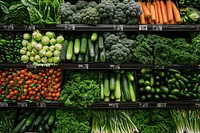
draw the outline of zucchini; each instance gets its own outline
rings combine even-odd
[[[68,41],[66,40],[65,40],[62,45],[62,48],[60,54],[60,58],[61,62],[65,62],[66,56],[65,58],[66,54],[68,45]]]
[[[113,91],[115,90],[116,86],[116,82],[114,74],[111,73],[110,76],[110,90]]]
[[[114,91],[115,97],[116,99],[120,99],[121,97],[121,92],[120,79],[121,76],[119,72],[117,75],[116,82],[116,87]]]
[[[181,80],[186,83],[188,83],[188,80],[184,77],[177,73],[175,75],[176,78]]]
[[[105,62],[106,60],[105,49],[104,47],[100,53],[100,60],[101,62]]]
[[[76,62],[77,58],[77,56],[73,51],[72,56],[72,62]]]
[[[81,42],[81,46],[80,53],[86,53],[87,47],[87,35],[84,33],[82,36]]]
[[[161,92],[166,94],[167,93],[169,92],[169,89],[166,87],[162,85],[160,87]]]
[[[104,46],[104,44],[103,37],[101,36],[99,36],[98,41],[99,49],[102,50],[103,50]]]
[[[75,54],[79,54],[80,50],[80,37],[77,35],[75,39],[74,48],[74,52]]]
[[[35,124],[32,124],[28,130],[26,130],[30,132],[34,131],[35,127]],[[35,123],[35,121],[34,119],[33,123]]]
[[[104,97],[104,86],[103,79],[100,79],[100,84],[101,94],[101,98],[103,101]]]
[[[20,130],[20,132],[18,133],[22,133],[26,132],[27,129],[25,123]]]
[[[44,127],[45,131],[49,131],[50,129],[49,125],[47,124],[46,123]]]
[[[89,62],[89,50],[87,49],[84,59],[84,62]]]
[[[99,46],[96,42],[95,49],[95,57],[94,61],[97,62],[99,61]]]
[[[154,77],[155,76],[151,75],[150,80],[150,86],[153,87],[154,85]]]
[[[78,62],[83,62],[84,61],[83,58],[83,54],[81,53],[79,53],[78,58]]]
[[[124,93],[124,90],[122,90],[121,99],[122,102],[125,102],[126,100]]]
[[[179,79],[178,82],[180,86],[181,89],[186,89],[186,87],[183,81]]]
[[[174,69],[169,69],[168,72],[175,74],[176,73],[180,74],[182,73],[178,70]]]
[[[67,60],[71,60],[73,55],[73,38],[71,38],[68,44],[68,46],[66,54],[66,58]]]
[[[38,127],[38,133],[44,133],[44,131],[45,133],[44,128],[42,124]]]
[[[35,121],[34,125],[37,126],[39,126],[41,123],[43,119],[43,116],[40,115],[40,117],[39,115]]]
[[[107,98],[108,97],[110,96],[110,92],[109,83],[108,74],[106,72],[104,75],[104,90],[103,88],[104,92],[104,94]]]
[[[55,117],[55,111],[53,111],[50,116],[48,120],[48,124],[49,126],[53,126],[56,118]]]
[[[105,96],[104,99],[105,102],[109,102],[110,101],[110,97],[108,96],[109,97]]]
[[[132,83],[129,79],[128,82],[129,90],[130,94],[132,103],[133,102],[137,101],[136,100],[135,91],[135,83],[134,81],[132,85]]]
[[[91,36],[91,40],[94,41],[96,41],[98,36],[96,32],[94,32]]]
[[[45,124],[48,120],[51,114],[51,111],[48,111],[44,117],[42,123],[43,124]]]
[[[19,133],[22,127],[24,126],[27,119],[28,118],[24,118],[14,129],[12,132],[15,133]]]
[[[91,40],[92,39],[88,39],[88,46],[90,57],[90,58],[94,58],[95,57],[94,46]]]
[[[131,72],[126,72],[127,77],[130,81],[134,81],[134,77],[132,73],[131,75]]]
[[[36,117],[36,112],[33,112],[28,118],[25,123],[26,127],[30,127],[33,123],[33,122]]]
[[[48,111],[47,109],[43,109],[43,112],[42,110],[41,115],[45,115]]]
[[[115,98],[114,92],[112,90],[111,95],[111,99],[114,100]]]
[[[124,97],[128,100],[132,99],[131,98],[129,90],[128,82],[125,74],[122,75],[122,80],[123,88],[122,86],[123,90],[122,92],[124,93]],[[123,99],[122,100],[123,102]]]

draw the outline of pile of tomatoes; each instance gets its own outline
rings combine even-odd
[[[47,68],[48,69],[34,70],[30,70],[26,69],[18,70],[15,68],[11,68],[9,69],[1,69],[0,72],[0,100],[9,101],[18,101],[22,100],[39,101],[44,100],[53,101],[57,101],[60,96],[61,88],[61,82],[62,74],[61,69]]]

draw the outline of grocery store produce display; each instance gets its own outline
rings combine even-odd
[[[49,68],[42,70],[35,70],[29,71],[31,70],[25,69],[19,70],[15,68],[11,68],[9,69],[1,69],[0,72],[1,82],[0,87],[1,85],[0,92],[1,92],[0,97],[1,95],[0,100],[3,101],[10,101],[12,102],[24,100],[29,102],[36,101],[47,101],[45,102],[52,101],[57,101],[60,95],[61,87],[61,70],[59,69]]]
[[[14,133],[35,132],[37,132],[42,133],[51,131],[56,125],[55,126],[56,116],[56,110],[52,110],[44,109],[43,110],[39,109],[20,109],[17,114],[18,114],[17,118],[16,119],[16,127],[11,131]]]

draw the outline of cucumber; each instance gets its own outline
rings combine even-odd
[[[96,32],[94,32],[91,36],[91,40],[94,41],[96,41],[98,36]]]
[[[80,37],[77,35],[75,39],[74,48],[74,52],[75,54],[79,54],[80,50]]]
[[[127,78],[131,81],[134,81],[134,77],[132,73],[131,75],[131,72],[126,72],[126,74]]]
[[[115,98],[114,92],[112,90],[111,95],[111,99],[114,100]]]
[[[110,95],[109,80],[108,75],[106,72],[104,75],[104,95],[107,97],[111,96]]]
[[[142,69],[141,72],[143,74],[149,73],[153,71],[149,69]]]
[[[49,131],[50,129],[49,125],[47,124],[46,123],[44,127],[45,131]]]
[[[122,82],[123,86],[122,87],[124,95],[124,97],[128,100],[132,99],[131,98],[129,90],[128,82],[125,74],[123,74],[122,77]],[[122,99],[122,101],[123,101],[123,100]]]
[[[125,102],[126,100],[124,93],[124,90],[122,90],[121,99],[122,102]]]
[[[20,132],[18,133],[24,133],[27,129],[25,123],[20,130]]]
[[[104,85],[102,77],[100,80],[100,84],[101,94],[101,98],[103,101],[104,97]]]
[[[37,126],[39,126],[41,123],[43,119],[43,116],[40,115],[40,117],[39,115],[35,121],[34,125]]]
[[[155,76],[151,75],[150,80],[150,86],[153,87],[154,85],[154,77]]]
[[[137,101],[136,100],[135,91],[135,83],[134,81],[132,85],[132,83],[129,79],[128,82],[129,90],[130,94],[132,103],[133,102]]]
[[[86,53],[87,47],[87,35],[84,33],[82,36],[81,42],[81,46],[80,53],[84,53],[82,54]]]
[[[19,133],[22,127],[24,126],[27,119],[28,118],[24,118],[14,129],[12,132],[15,133]]]
[[[168,94],[169,90],[167,87],[161,85],[160,88],[161,92],[166,94],[167,92]]]
[[[38,133],[44,133],[44,131],[45,133],[44,128],[42,124],[38,127]]]
[[[168,97],[173,100],[179,100],[179,98],[177,96],[173,95],[170,94]]]
[[[42,123],[43,124],[47,123],[48,120],[51,114],[51,111],[48,111],[44,117]]]
[[[101,62],[105,62],[106,61],[105,48],[103,48],[100,53],[100,60]]]
[[[31,125],[27,131],[31,132],[34,131],[35,125],[34,126],[35,121],[36,120],[34,120],[32,125]]]
[[[94,58],[95,57],[94,46],[91,40],[92,39],[88,39],[88,46],[90,58]]]
[[[83,62],[84,61],[83,58],[84,58],[82,53],[79,53],[78,58],[78,62]]]
[[[179,93],[179,90],[177,89],[173,89],[171,92],[171,94],[175,95]]]
[[[96,42],[95,47],[95,57],[94,61],[97,62],[99,61],[99,46]]]
[[[181,89],[186,89],[186,87],[183,81],[179,79],[178,82],[180,86]]]
[[[99,49],[102,50],[103,50],[104,46],[104,43],[102,35],[101,37],[100,35],[98,41]]]
[[[173,79],[169,79],[168,82],[167,80],[168,84],[174,84],[176,82],[176,78],[171,78]]]
[[[33,122],[36,117],[36,112],[33,112],[28,118],[25,123],[26,127],[30,127],[33,123]]]
[[[188,83],[188,80],[184,77],[177,73],[175,75],[176,78],[181,80],[186,83]]]
[[[89,62],[89,52],[88,48],[85,54],[84,61],[85,62]]]
[[[116,82],[116,87],[114,91],[115,97],[116,99],[120,99],[121,97],[121,91],[120,80],[121,76],[119,72],[117,75]]]
[[[65,40],[62,45],[62,48],[60,54],[60,60],[61,62],[65,62],[67,49],[68,45],[68,41],[66,40]]]
[[[53,126],[56,118],[55,117],[56,113],[55,115],[55,111],[53,111],[50,116],[48,120],[48,124],[49,126]]]
[[[110,90],[113,91],[115,90],[116,86],[116,80],[114,74],[111,73],[110,76]]]
[[[73,52],[72,51],[73,56],[72,54],[72,60],[71,58],[72,62],[76,62],[77,58],[77,55]]]
[[[176,80],[175,85],[177,89],[181,89],[181,88],[178,81],[177,82]]]
[[[66,55],[66,58],[67,60],[71,60],[73,55],[73,38],[71,38],[68,44]]]
[[[168,72],[175,74],[176,73],[180,74],[182,73],[178,70],[174,69],[169,69]]]

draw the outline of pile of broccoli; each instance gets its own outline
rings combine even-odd
[[[118,0],[103,0],[98,4],[94,1],[88,2],[84,0],[78,0],[76,4],[74,5],[70,4],[69,2],[63,3],[61,5],[61,17],[62,23],[68,24],[71,23],[80,24],[78,23],[83,23],[91,25],[95,25],[99,23],[108,24],[137,24],[138,22],[138,18],[141,13],[141,8],[139,4],[133,0],[127,0],[123,2],[121,2]]]

